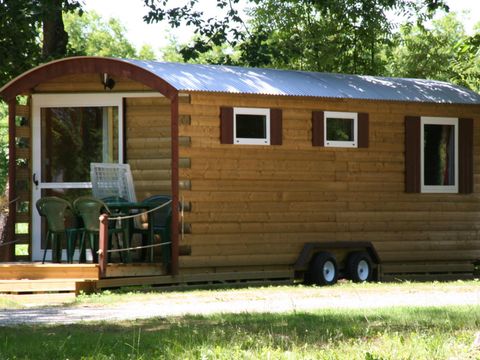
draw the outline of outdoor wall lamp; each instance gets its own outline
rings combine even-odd
[[[111,90],[113,89],[115,85],[115,81],[114,79],[110,77],[108,73],[103,73],[102,83],[104,86],[104,90]]]

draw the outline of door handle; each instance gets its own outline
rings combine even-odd
[[[34,173],[32,177],[32,180],[36,187],[37,186],[39,185],[39,182],[36,178],[36,173]]]

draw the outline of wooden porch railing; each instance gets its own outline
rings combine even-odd
[[[100,274],[100,278],[104,278],[106,275],[107,264],[108,254],[108,214],[102,214],[99,218],[100,222],[99,235],[99,247],[98,258]]]

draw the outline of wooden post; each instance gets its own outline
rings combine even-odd
[[[172,213],[171,236],[171,265],[170,272],[173,276],[178,274],[179,240],[179,160],[179,130],[178,126],[179,110],[179,103],[178,94],[176,94],[171,99],[171,139],[172,173],[171,177],[172,191]]]
[[[107,263],[108,255],[108,214],[102,214],[99,218],[100,223],[99,234],[99,248],[98,259],[100,271],[100,278],[104,278],[106,274]]]
[[[15,246],[13,242],[15,239],[15,226],[16,220],[17,202],[13,201],[16,197],[16,144],[15,140],[16,132],[16,125],[15,121],[16,117],[16,99],[15,97],[8,102],[9,116],[8,126],[9,128],[9,162],[8,185],[8,190],[9,210],[6,225],[6,240],[9,244],[0,249],[2,255],[1,257],[3,261],[13,261],[15,258]]]

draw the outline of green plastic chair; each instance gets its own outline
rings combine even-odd
[[[131,244],[129,238],[130,240],[129,234],[133,233],[134,220],[132,219],[121,221],[109,221],[109,229],[112,228],[118,227],[118,224],[127,233],[126,237],[129,241],[127,245]],[[109,196],[101,199],[108,207],[110,203],[128,203],[129,201],[123,197],[115,196]],[[114,217],[118,216],[127,215],[131,215],[131,213],[121,213],[123,211],[110,208],[110,215]],[[122,262],[124,258],[123,256],[123,252],[120,252],[120,258]],[[131,253],[127,252],[127,256],[129,260],[130,262],[130,254]]]
[[[111,214],[108,206],[103,201],[93,197],[87,196],[78,198],[74,201],[73,206],[75,210],[82,219],[84,224],[84,228],[80,242],[80,262],[86,262],[86,257],[85,253],[86,249],[86,240],[88,240],[89,247],[92,251],[93,259],[94,263],[98,262],[98,255],[99,231],[100,227],[99,216],[103,213]],[[112,249],[112,238],[115,233],[117,240],[117,247],[120,247],[118,236],[121,232],[124,236],[125,246],[127,249],[129,246],[128,230],[123,227],[121,228],[116,228],[113,226],[109,226],[108,236],[109,240],[109,249]],[[127,250],[126,261],[129,262],[129,255]],[[108,262],[111,258],[110,252],[108,255]],[[122,251],[120,255],[123,262]]]
[[[152,216],[153,224],[145,223],[144,229],[135,229],[134,231],[142,234],[142,241],[143,245],[152,245],[154,239],[149,239],[149,235],[148,226],[152,226],[154,235],[160,235],[160,243],[169,243],[171,240],[171,231],[172,207],[171,203],[153,212]],[[162,204],[171,201],[171,196],[165,195],[154,195],[142,201],[144,203],[155,203]],[[161,246],[161,251],[162,261],[167,268],[171,261],[171,244]],[[142,256],[144,260],[147,260],[147,253],[146,249],[143,249]]]
[[[52,262],[61,262],[61,245],[62,237],[65,237],[67,248],[67,261],[72,264],[73,260],[73,252],[75,248],[76,240],[78,233],[80,229],[76,228],[66,228],[65,223],[66,218],[72,215],[72,205],[66,200],[59,197],[51,196],[40,198],[36,203],[37,210],[41,217],[45,217],[47,222],[46,246],[44,252],[42,263],[42,265],[45,261],[48,245],[50,245],[52,252]]]

